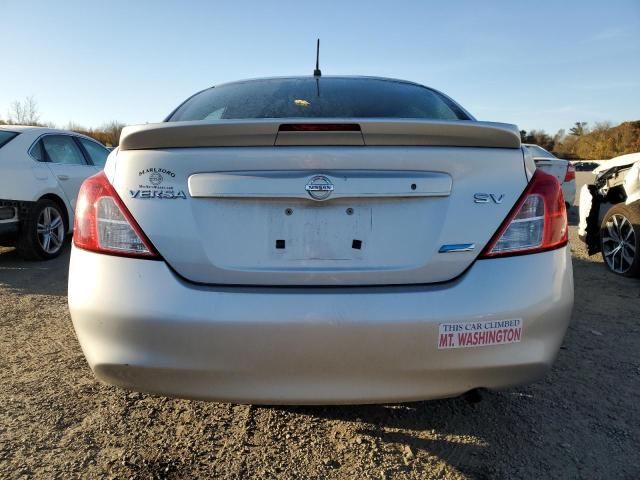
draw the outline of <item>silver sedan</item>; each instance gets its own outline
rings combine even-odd
[[[558,179],[538,169],[521,145],[517,126],[480,121],[443,93],[411,82],[378,78],[313,76],[242,81],[206,89],[183,102],[164,122],[125,128],[118,148],[110,154],[104,172],[85,181],[79,197],[69,279],[69,304],[73,323],[88,363],[100,380],[130,389],[183,397],[247,403],[300,404],[393,402],[454,396],[478,388],[503,388],[539,379],[553,364],[569,322],[573,303],[573,284],[565,204]]]

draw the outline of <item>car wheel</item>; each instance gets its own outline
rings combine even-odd
[[[608,210],[602,222],[600,231],[601,249],[606,265],[613,273],[625,276],[640,276],[640,204],[635,204],[628,206],[624,204],[618,204]]]
[[[21,226],[16,248],[19,255],[26,259],[35,260],[45,260],[55,258],[61,253],[67,229],[65,218],[61,209],[56,203],[50,200],[44,199],[37,202],[28,214],[26,220]]]

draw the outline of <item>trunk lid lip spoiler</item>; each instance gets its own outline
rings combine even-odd
[[[196,121],[170,122],[124,127],[120,139],[120,150],[161,149],[165,148],[277,146],[281,125],[311,123],[309,124],[359,125],[361,131],[337,132],[287,131],[288,140],[285,145],[355,145],[351,134],[362,135],[360,146],[446,146],[502,148],[521,148],[519,129],[515,125],[502,123],[465,120],[440,120],[353,118],[344,119],[328,118],[303,119],[297,118],[275,119]]]

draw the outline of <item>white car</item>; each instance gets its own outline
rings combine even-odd
[[[181,104],[164,123],[127,127],[102,172],[84,182],[79,196],[69,275],[69,305],[74,328],[89,364],[99,379],[131,389],[191,398],[258,403],[376,403],[454,396],[478,388],[502,388],[539,379],[552,364],[569,323],[573,302],[573,282],[565,202],[557,179],[539,169],[521,147],[519,131],[515,125],[478,121],[445,94],[411,82],[379,78],[322,76],[263,79],[229,83],[202,91]]]
[[[568,209],[572,206],[575,200],[576,192],[575,167],[571,162],[555,157],[552,153],[537,145],[529,144],[522,144],[530,152],[533,157],[537,167],[556,177],[562,186],[563,193]]]
[[[88,137],[68,131],[38,127],[8,125],[0,127],[0,244],[14,246],[23,258],[44,260],[54,258],[61,252],[65,236],[72,231],[76,200],[80,186],[85,179],[102,170],[109,152],[103,145]]]
[[[632,153],[602,162],[593,172],[596,176],[593,183],[584,185],[581,189],[579,201],[579,236],[586,244],[590,255],[601,252],[609,271],[624,276],[640,276],[640,153]]]

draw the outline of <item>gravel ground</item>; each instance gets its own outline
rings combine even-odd
[[[587,258],[572,229],[576,295],[576,305],[571,325],[554,368],[543,380],[531,385],[500,392],[487,392],[480,403],[471,404],[462,398],[397,405],[338,407],[262,407],[179,400],[134,393],[97,383],[86,364],[73,331],[66,303],[67,253],[52,262],[29,263],[19,260],[11,249],[0,250],[0,478],[378,478],[507,478],[640,478],[640,356],[640,281],[615,277],[605,271],[600,257]]]

